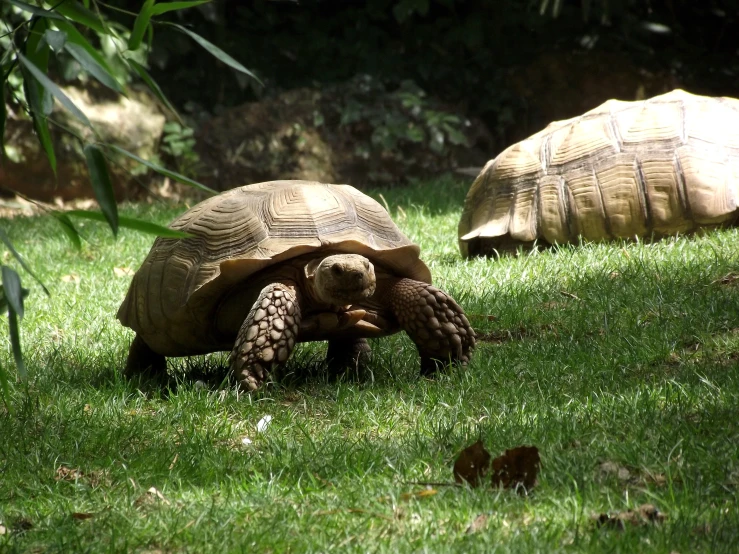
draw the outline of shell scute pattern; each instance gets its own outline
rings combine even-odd
[[[510,147],[488,163],[470,188],[459,226],[459,244],[463,255],[488,254],[538,240],[548,244],[576,242],[580,236],[588,241],[690,232],[698,226],[734,224],[739,203],[739,99],[696,96],[676,89],[670,93],[639,102],[609,101],[579,117],[553,123],[538,133]]]

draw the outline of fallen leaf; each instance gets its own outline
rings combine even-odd
[[[539,452],[535,446],[520,446],[512,449],[507,449],[503,455],[494,459],[492,463],[493,470],[492,483],[493,487],[513,488],[521,492],[526,492],[535,486],[541,463]],[[523,490],[519,489],[519,485],[523,485]]]
[[[57,468],[55,476],[55,480],[60,481],[60,480],[69,481],[77,481],[83,477],[82,471],[76,468],[71,468],[62,465]]]
[[[577,300],[580,300],[580,298],[576,295],[572,293],[562,290],[558,291],[564,296]]]
[[[250,438],[246,437],[245,437],[241,439],[242,444],[246,446],[250,445],[252,444],[252,440]]]
[[[409,493],[404,493],[400,496],[402,500],[408,500],[412,498],[423,498],[433,496],[439,492],[435,489],[431,488],[427,488],[420,491]]]
[[[150,505],[157,502],[162,502],[165,504],[170,505],[170,503],[159,490],[152,486],[147,490],[145,494],[139,497],[135,502],[136,506],[141,506]]]
[[[465,481],[473,487],[478,487],[489,468],[491,456],[484,447],[480,439],[477,442],[466,448],[460,453],[454,464],[453,470],[454,478],[457,483],[461,483]]]
[[[176,453],[171,463],[168,468],[170,472],[173,469],[178,459],[178,453]]]
[[[115,267],[114,266],[113,271],[116,277],[125,277],[134,275],[135,271],[127,267]]]
[[[267,428],[272,420],[273,419],[271,415],[266,415],[261,418],[257,424],[256,428],[258,433],[262,433],[266,431]]]
[[[651,523],[658,524],[662,523],[668,516],[662,513],[652,504],[644,504],[633,510],[627,510],[610,514],[602,513],[593,517],[599,527],[606,527],[623,530],[626,524],[634,526],[643,526]]]
[[[72,283],[79,284],[81,280],[79,276],[75,274],[69,274],[61,277],[61,281],[68,283]]]
[[[739,273],[735,272],[730,272],[725,275],[713,281],[712,284],[730,285],[739,280]]]
[[[79,520],[86,520],[94,517],[94,513],[81,513],[75,512],[71,514],[73,518]]]
[[[467,534],[471,534],[479,531],[485,527],[487,523],[488,517],[486,514],[479,514],[475,519],[468,527],[465,532]]]

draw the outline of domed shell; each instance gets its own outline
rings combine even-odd
[[[350,186],[301,181],[274,181],[245,186],[225,192],[201,202],[173,221],[169,227],[194,235],[184,239],[157,238],[142,265],[134,276],[128,292],[118,312],[120,322],[138,332],[152,348],[164,355],[187,355],[215,350],[208,337],[208,318],[225,294],[238,286],[248,286],[248,278],[257,272],[286,260],[313,252],[354,253],[363,255],[400,276],[431,283],[430,271],[419,257],[420,249],[399,230],[383,207],[374,200]]]
[[[459,247],[464,256],[486,254],[532,244],[535,240],[549,244],[577,242],[579,237],[593,241],[653,235],[657,237],[689,232],[699,227],[736,224],[739,211],[739,99],[696,96],[680,89],[647,100],[634,102],[611,100],[576,118],[554,122],[538,133],[508,148],[487,164],[468,191],[458,229]]]

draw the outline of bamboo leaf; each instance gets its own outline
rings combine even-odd
[[[8,310],[8,314],[9,332],[13,354],[18,372],[24,382],[27,378],[27,373],[23,359],[20,341],[20,337],[17,314],[9,303]]]
[[[125,96],[125,92],[116,79],[89,54],[82,46],[72,43],[66,43],[63,48],[91,75],[101,83],[111,89]]]
[[[26,272],[28,272],[37,282],[42,288],[47,295],[50,296],[49,291],[43,283],[35,274],[26,263],[14,247],[4,229],[0,228],[0,241],[2,241]]]
[[[136,161],[155,171],[160,174],[171,178],[177,181],[213,194],[217,194],[218,192],[200,183],[175,172],[166,169],[152,162],[143,159],[115,145],[111,145],[107,145],[110,149],[120,154]]]
[[[129,37],[128,46],[130,50],[137,50],[141,44],[144,35],[152,17],[155,0],[146,0],[143,5],[134,23],[131,34]]]
[[[1,271],[4,296],[10,307],[22,319],[24,315],[23,295],[20,278],[16,271],[7,265],[2,265]]]
[[[5,101],[6,95],[6,86],[3,81],[0,85],[0,164],[5,162],[5,151],[4,134],[7,118],[7,114]],[[0,367],[0,373],[2,370]]]
[[[37,7],[18,0],[5,0],[6,2],[19,8],[25,11],[33,14],[40,17],[44,17],[57,20],[63,20],[63,17],[62,17],[53,11],[40,8]]]
[[[66,213],[53,211],[51,214],[60,224],[64,232],[73,244],[76,250],[81,250],[81,238],[71,219],[67,215]]]
[[[66,33],[68,42],[73,43],[81,47],[101,66],[109,73],[113,74],[113,70],[106,60],[85,38],[72,24],[65,20],[60,20],[53,23],[62,31]]]
[[[76,22],[101,34],[108,34],[104,23],[99,16],[79,3],[73,0],[66,0],[62,2],[54,2],[54,9],[60,14],[71,20]]]
[[[256,75],[246,68],[232,57],[216,46],[199,35],[180,25],[172,23],[166,23],[192,38],[212,55],[227,65],[253,78],[261,84],[263,84]]]
[[[146,221],[123,216],[119,216],[119,226],[149,234],[167,238],[187,238],[192,236],[190,234]],[[71,210],[65,213],[70,216],[100,222],[107,222],[105,216],[99,212],[84,210]]]
[[[132,59],[126,59],[131,68],[137,73],[142,80],[146,83],[149,88],[164,105],[172,112],[181,125],[183,123],[178,113],[174,107],[170,102],[154,79],[150,75],[142,65]]]
[[[68,98],[64,92],[27,58],[19,52],[17,54],[19,60],[45,89],[50,93],[69,111],[86,126],[92,129],[91,123],[82,111]]]
[[[172,11],[185,9],[211,2],[211,0],[196,0],[194,1],[189,1],[169,2],[157,4],[152,8],[153,15],[160,15]]]
[[[21,72],[23,76],[25,95],[30,107],[30,113],[35,131],[39,141],[46,154],[52,170],[56,176],[57,162],[46,116],[44,115],[43,100],[38,86],[36,81],[25,67],[21,67]]]
[[[116,202],[112,184],[104,154],[97,146],[89,144],[85,146],[84,151],[92,186],[96,197],[103,213],[115,236],[117,236],[119,220]]]

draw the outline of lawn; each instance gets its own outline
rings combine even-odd
[[[462,304],[478,334],[478,346],[468,367],[449,371],[432,379],[418,379],[418,356],[404,334],[375,341],[371,372],[360,380],[329,382],[320,363],[326,344],[301,344],[280,383],[260,395],[238,395],[224,383],[226,355],[170,362],[180,382],[171,390],[139,390],[120,376],[132,334],[114,319],[131,277],[150,247],[151,237],[124,230],[115,241],[104,226],[89,223],[81,227],[89,241],[76,253],[51,218],[18,218],[1,224],[52,293],[50,299],[19,269],[29,289],[21,335],[30,376],[28,385],[17,384],[10,403],[14,412],[0,408],[0,551],[15,552],[657,552],[737,552],[739,532],[739,230],[731,229],[649,243],[619,243],[557,248],[498,259],[461,260],[455,233],[467,184],[444,179],[371,194],[388,205],[397,224],[419,244],[436,282]],[[480,439],[494,457],[517,445],[536,445],[543,461],[538,484],[525,496],[510,490],[453,486],[452,466],[460,450]],[[654,505],[665,520],[598,526],[599,514],[618,515],[647,503]],[[184,207],[156,204],[123,207],[123,212],[167,224]],[[13,365],[4,317],[0,361],[7,369]],[[273,418],[261,433],[256,426],[266,414]]]

